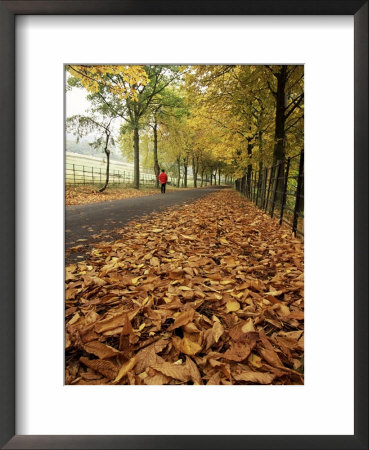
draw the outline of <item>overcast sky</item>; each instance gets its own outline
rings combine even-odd
[[[89,103],[86,97],[86,90],[74,87],[71,90],[66,92],[66,117],[68,117],[79,114],[84,114],[89,107]]]
[[[71,90],[66,91],[66,118],[75,115],[84,115],[90,107],[90,103],[87,99],[87,93],[85,89],[78,88],[73,86]],[[116,137],[119,133],[120,126],[122,122],[122,120],[118,118],[113,121],[113,132]]]

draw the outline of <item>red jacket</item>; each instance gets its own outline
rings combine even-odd
[[[160,182],[162,184],[166,183],[168,178],[167,174],[165,172],[161,172],[158,177],[158,179]]]

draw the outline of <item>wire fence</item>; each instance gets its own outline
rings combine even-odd
[[[65,181],[66,185],[104,185],[106,178],[106,170],[97,167],[66,163],[65,168]],[[115,169],[109,169],[109,185],[129,185],[133,183],[134,174],[130,171],[123,171]],[[140,173],[140,184],[147,185],[156,185],[156,179],[154,174],[150,174]]]
[[[235,181],[236,189],[259,207],[272,216],[279,218],[280,225],[284,223],[291,227],[294,234],[304,235],[304,153],[303,149],[300,153],[276,164],[268,168],[266,167],[259,170],[254,170],[250,167],[245,175]]]
[[[69,163],[65,163],[65,182],[67,186],[96,185],[101,186],[105,184],[106,176],[106,169],[99,167]],[[115,169],[109,168],[109,185],[115,185],[129,186],[133,184],[134,175],[132,171]],[[223,177],[218,177],[214,180],[207,177],[202,180],[200,177],[197,177],[197,186],[203,186],[216,185],[222,183],[227,184],[231,184],[231,179]],[[140,184],[143,185],[152,186],[156,185],[156,179],[155,174],[140,172]],[[174,178],[168,175],[168,185],[177,186],[177,178]],[[193,176],[189,175],[187,179],[187,184],[190,188],[194,186]],[[182,174],[180,187],[184,187],[184,178]]]
[[[65,162],[65,182],[66,186],[71,186],[96,185],[101,187],[105,184],[106,176],[106,169],[99,167]],[[109,186],[123,185],[121,187],[133,185],[133,179],[134,175],[132,170],[121,170],[109,167]],[[223,184],[230,185],[232,184],[232,178],[222,175],[221,177],[217,176],[216,179],[205,177],[207,178],[201,179],[198,175],[197,180],[197,185],[198,187]],[[141,170],[140,177],[140,184],[146,186],[150,186],[154,187],[156,184],[156,178],[154,173],[143,173]],[[168,175],[168,185],[177,186],[177,178]],[[187,187],[194,187],[194,181],[193,176],[187,176]],[[180,187],[184,187],[184,177],[182,173]]]

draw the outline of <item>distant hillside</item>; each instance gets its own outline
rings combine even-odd
[[[75,138],[70,138],[67,135],[66,146],[66,151],[68,152],[77,153],[82,155],[98,157],[103,157],[104,155],[103,151],[98,151],[92,148],[86,139],[82,139],[77,143]],[[111,159],[124,162],[124,158],[119,154],[116,151],[110,155]]]

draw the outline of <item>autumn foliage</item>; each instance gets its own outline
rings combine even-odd
[[[158,193],[158,189],[147,189],[139,191],[131,188],[114,188],[110,187],[107,191],[101,192],[91,189],[91,187],[67,187],[65,193],[65,202],[66,206],[87,204],[100,202],[117,200],[121,199],[139,197],[149,195],[153,195]]]
[[[184,206],[168,209],[165,214],[158,213],[138,222],[132,223],[121,230],[121,239],[115,242],[96,245],[86,262],[66,266],[66,384],[135,384],[139,385],[188,384],[303,384],[304,321],[303,274],[303,243],[234,191],[223,190]]]

